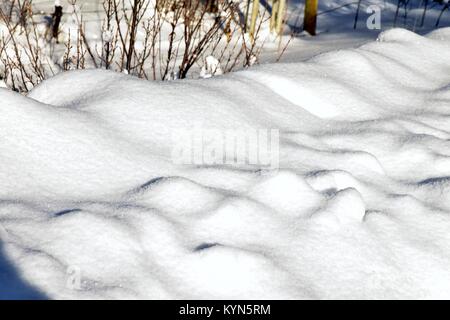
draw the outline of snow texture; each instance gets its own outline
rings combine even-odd
[[[212,79],[149,83],[126,75],[97,70],[62,73],[36,87],[27,97],[0,88],[0,298],[149,298],[201,298],[308,298],[450,298],[450,54],[450,29],[439,29],[424,37],[399,28],[381,33],[378,40],[355,49],[330,52],[301,63],[270,64]],[[171,158],[171,133],[178,129],[197,127],[220,129],[274,128],[280,130],[280,170],[261,170],[249,165],[175,165]]]

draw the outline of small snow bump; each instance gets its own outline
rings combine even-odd
[[[259,183],[254,186],[248,194],[252,198],[278,211],[296,215],[300,215],[310,210],[315,207],[319,206],[323,199],[321,195],[317,192],[306,182],[304,178],[299,176],[294,173],[287,171],[281,171],[271,176],[265,178]]]
[[[337,216],[340,222],[344,224],[354,222],[362,222],[364,218],[366,211],[366,206],[364,201],[361,195],[357,190],[352,188],[348,188],[341,191],[337,193],[335,197],[330,200],[327,207],[327,211],[331,212]]]

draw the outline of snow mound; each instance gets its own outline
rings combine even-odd
[[[279,172],[274,177],[270,177],[252,187],[249,196],[255,200],[260,202],[278,211],[287,213],[298,214],[303,211],[319,206],[323,200],[319,193],[315,192],[306,182],[305,180],[290,172]]]
[[[40,84],[26,97],[0,88],[0,297],[43,298],[240,298],[450,298],[450,211],[449,200],[450,182],[450,55],[450,29],[440,29],[426,38],[398,28],[380,34],[379,40],[356,49],[329,52],[302,63],[263,65],[251,70],[205,80],[191,80],[162,83],[147,82],[121,74],[95,70],[63,73]],[[190,141],[191,136],[173,136],[174,132],[199,129],[219,130],[279,129],[279,168],[269,168],[247,163],[182,164],[172,161],[173,144]]]

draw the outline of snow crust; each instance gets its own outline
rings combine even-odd
[[[378,40],[356,49],[329,52],[302,63],[270,64],[212,79],[156,83],[139,80],[126,75],[95,70],[62,73],[40,84],[26,97],[0,88],[0,298],[191,298],[287,299],[296,298],[450,298],[450,60],[450,28],[435,31],[425,37],[398,28],[381,33]],[[171,158],[173,131],[196,127],[214,129],[280,129],[280,170],[261,170],[249,165],[175,165]]]

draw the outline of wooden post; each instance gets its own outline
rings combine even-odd
[[[272,10],[271,15],[270,26],[270,30],[271,32],[275,29],[277,25],[277,21],[279,5],[280,0],[273,0]]]
[[[281,36],[283,29],[284,18],[286,6],[286,0],[278,0],[279,4],[277,12],[277,16],[276,20],[277,22],[276,27],[276,31],[279,36]]]
[[[304,25],[304,30],[308,32],[309,34],[314,35],[316,34],[317,8],[318,10],[318,0],[305,0],[305,4]]]
[[[260,0],[255,0],[253,1],[252,12],[250,30],[250,36],[253,42],[255,40],[254,37],[256,28],[256,24],[259,13]]]
[[[57,39],[58,38],[60,22],[61,22],[61,18],[63,14],[63,8],[59,3],[55,3],[55,11],[52,16],[53,17],[53,21],[52,28],[53,37]]]

